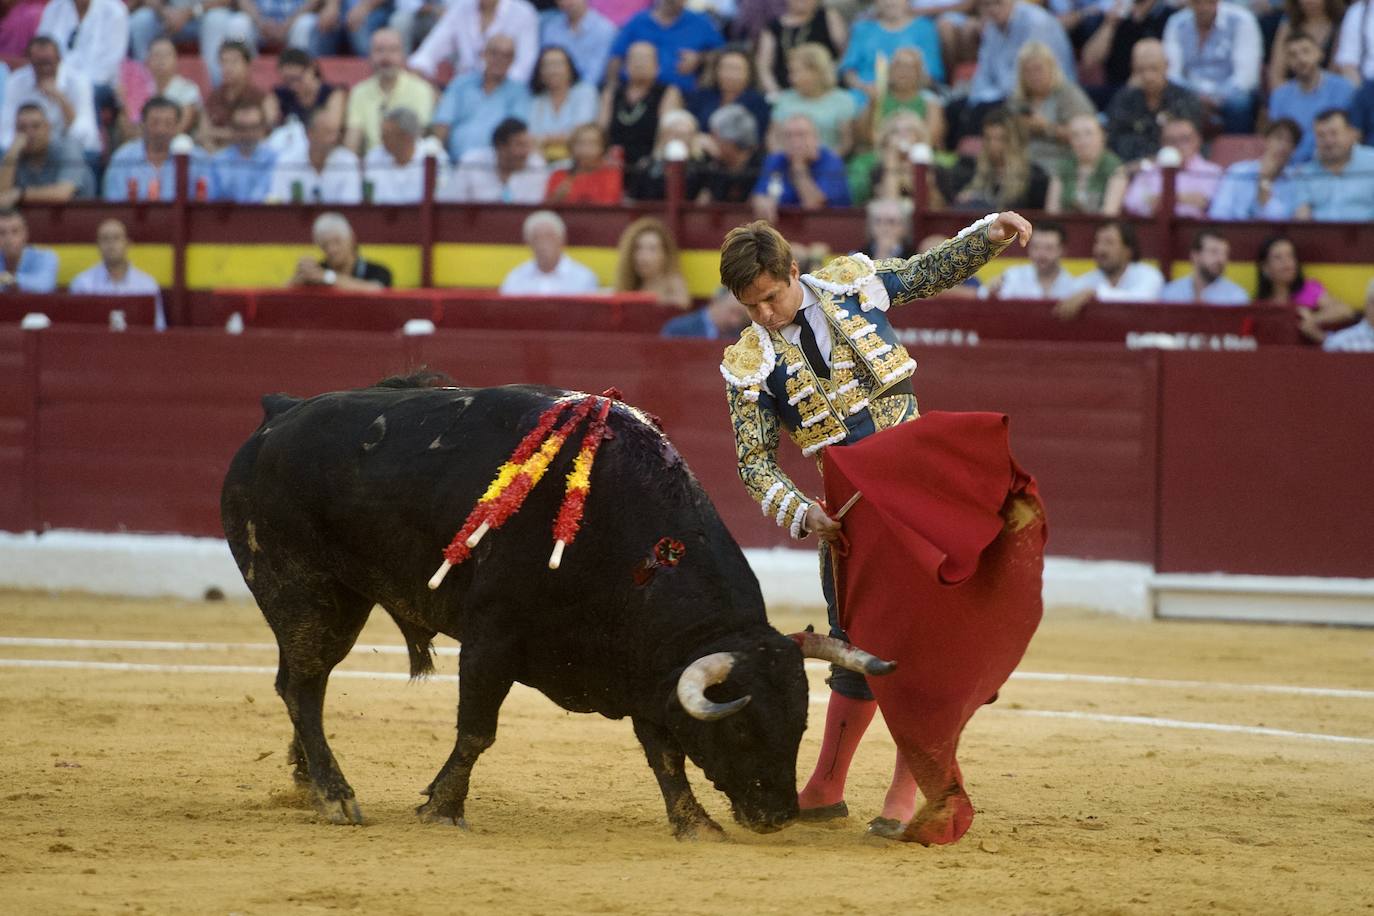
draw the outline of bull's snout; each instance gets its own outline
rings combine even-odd
[[[738,806],[732,806],[735,819],[739,824],[754,832],[763,834],[776,832],[791,824],[799,818],[799,809],[794,797],[790,805],[784,805],[780,807],[770,807],[764,810],[745,812]]]

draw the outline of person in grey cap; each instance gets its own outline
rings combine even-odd
[[[697,203],[724,202],[740,203],[748,201],[752,190],[758,179],[763,158],[758,125],[754,116],[743,105],[731,104],[717,109],[708,120],[709,136],[705,146],[709,159],[704,169],[703,185],[697,197]]]

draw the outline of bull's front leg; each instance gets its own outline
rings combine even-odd
[[[712,819],[694,796],[685,772],[685,754],[672,740],[668,733],[656,725],[633,717],[634,730],[643,747],[649,764],[655,775],[664,798],[668,817],[676,837],[680,839],[708,838],[725,835],[723,829]]]

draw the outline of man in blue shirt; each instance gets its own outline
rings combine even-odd
[[[611,46],[616,36],[616,29],[613,23],[599,12],[588,7],[588,0],[557,0],[558,12],[543,15],[541,22],[541,47],[560,46],[569,53],[577,70],[585,81],[595,86],[604,79]]]
[[[451,161],[457,162],[467,150],[488,147],[493,130],[509,117],[527,121],[530,102],[528,87],[507,78],[515,54],[515,43],[508,35],[496,34],[490,37],[481,53],[484,63],[482,70],[454,78],[448,85],[434,113],[431,130],[438,139],[446,144]]]
[[[980,0],[979,7],[983,21],[983,25],[975,72],[970,84],[969,103],[975,106],[983,106],[1003,100],[1012,92],[1017,79],[1016,59],[1021,47],[1029,41],[1038,40],[1047,45],[1058,61],[1065,76],[1071,82],[1076,80],[1075,58],[1068,37],[1055,17],[1038,6],[1018,0]]]
[[[1296,218],[1329,221],[1374,221],[1374,148],[1358,144],[1358,134],[1350,123],[1347,113],[1339,109],[1323,112],[1317,116],[1315,130],[1316,159],[1297,167],[1295,174],[1298,189]]]
[[[1313,38],[1300,31],[1289,34],[1283,50],[1293,78],[1272,90],[1268,108],[1270,119],[1291,118],[1304,132],[1292,158],[1295,163],[1307,162],[1312,158],[1314,147],[1313,124],[1318,113],[1331,109],[1349,110],[1355,93],[1354,87],[1342,76],[1323,70],[1321,64],[1322,50]]]
[[[1302,136],[1302,129],[1289,117],[1272,120],[1264,132],[1265,146],[1260,158],[1233,163],[1225,172],[1210,205],[1209,218],[1221,220],[1287,220],[1292,218],[1297,206],[1297,190],[1289,166],[1293,152]]]
[[[129,141],[121,146],[112,156],[103,180],[103,197],[106,201],[151,200],[170,202],[175,198],[175,163],[170,147],[176,135],[180,117],[180,106],[164,97],[154,96],[145,103],[142,109],[142,139]],[[209,180],[208,159],[200,148],[193,148],[190,155],[188,195],[196,196],[199,179]]]
[[[235,107],[230,115],[231,127],[234,143],[215,154],[211,161],[211,199],[239,203],[264,203],[269,195],[276,158],[276,153],[263,143],[266,125],[265,118],[261,105],[244,103]]]
[[[1243,288],[1224,276],[1229,259],[1229,242],[1215,229],[1202,229],[1196,234],[1191,249],[1190,257],[1194,273],[1166,284],[1160,292],[1159,301],[1175,303],[1203,303],[1222,306],[1243,306],[1249,304],[1250,298]]]
[[[776,221],[778,206],[799,206],[808,210],[817,210],[829,206],[849,206],[851,202],[843,160],[831,150],[821,145],[816,127],[807,115],[797,114],[785,119],[781,127],[782,151],[771,154],[765,159],[751,198],[751,203],[757,218]]]
[[[52,250],[29,247],[27,224],[22,214],[16,209],[0,209],[0,291],[17,291],[29,293],[50,293],[57,287],[58,257]]]
[[[750,323],[747,312],[730,291],[724,287],[719,287],[710,301],[705,307],[674,318],[665,323],[660,332],[662,337],[717,339],[724,337],[732,339]]]
[[[710,19],[703,14],[685,10],[685,0],[655,0],[653,7],[637,14],[626,22],[617,35],[611,49],[611,59],[606,75],[608,86],[626,78],[622,71],[622,64],[629,47],[637,41],[648,41],[658,49],[660,64],[660,82],[678,87],[684,94],[694,89],[705,52],[721,47],[724,41],[719,31]],[[589,80],[599,75],[587,74]]]

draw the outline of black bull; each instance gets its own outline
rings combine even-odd
[[[802,652],[876,674],[885,668],[871,656],[822,637],[785,637],[768,624],[757,579],[701,487],[667,439],[638,410],[617,404],[596,462],[581,532],[557,571],[548,569],[552,525],[581,432],[573,436],[515,517],[489,536],[432,592],[426,585],[448,543],[503,462],[545,409],[569,392],[522,386],[487,389],[429,388],[403,378],[363,390],[325,394],[308,400],[268,396],[263,423],[234,457],[222,493],[222,522],[235,559],[278,641],[277,685],[295,729],[289,753],[297,783],[312,791],[322,813],[336,823],[359,823],[362,812],[326,741],[322,715],[328,675],[350,650],[375,604],[385,609],[406,638],[413,676],[431,671],[431,639],[441,632],[461,642],[457,742],[417,811],[424,820],[462,826],[471,771],[479,755],[494,742],[500,706],[515,681],[536,688],[565,709],[631,719],[679,837],[719,829],[693,795],[684,770],[685,755],[731,800],[735,819],[757,832],[777,829],[798,816],[794,769],[809,704]],[[664,536],[686,545],[679,564],[634,575]]]

